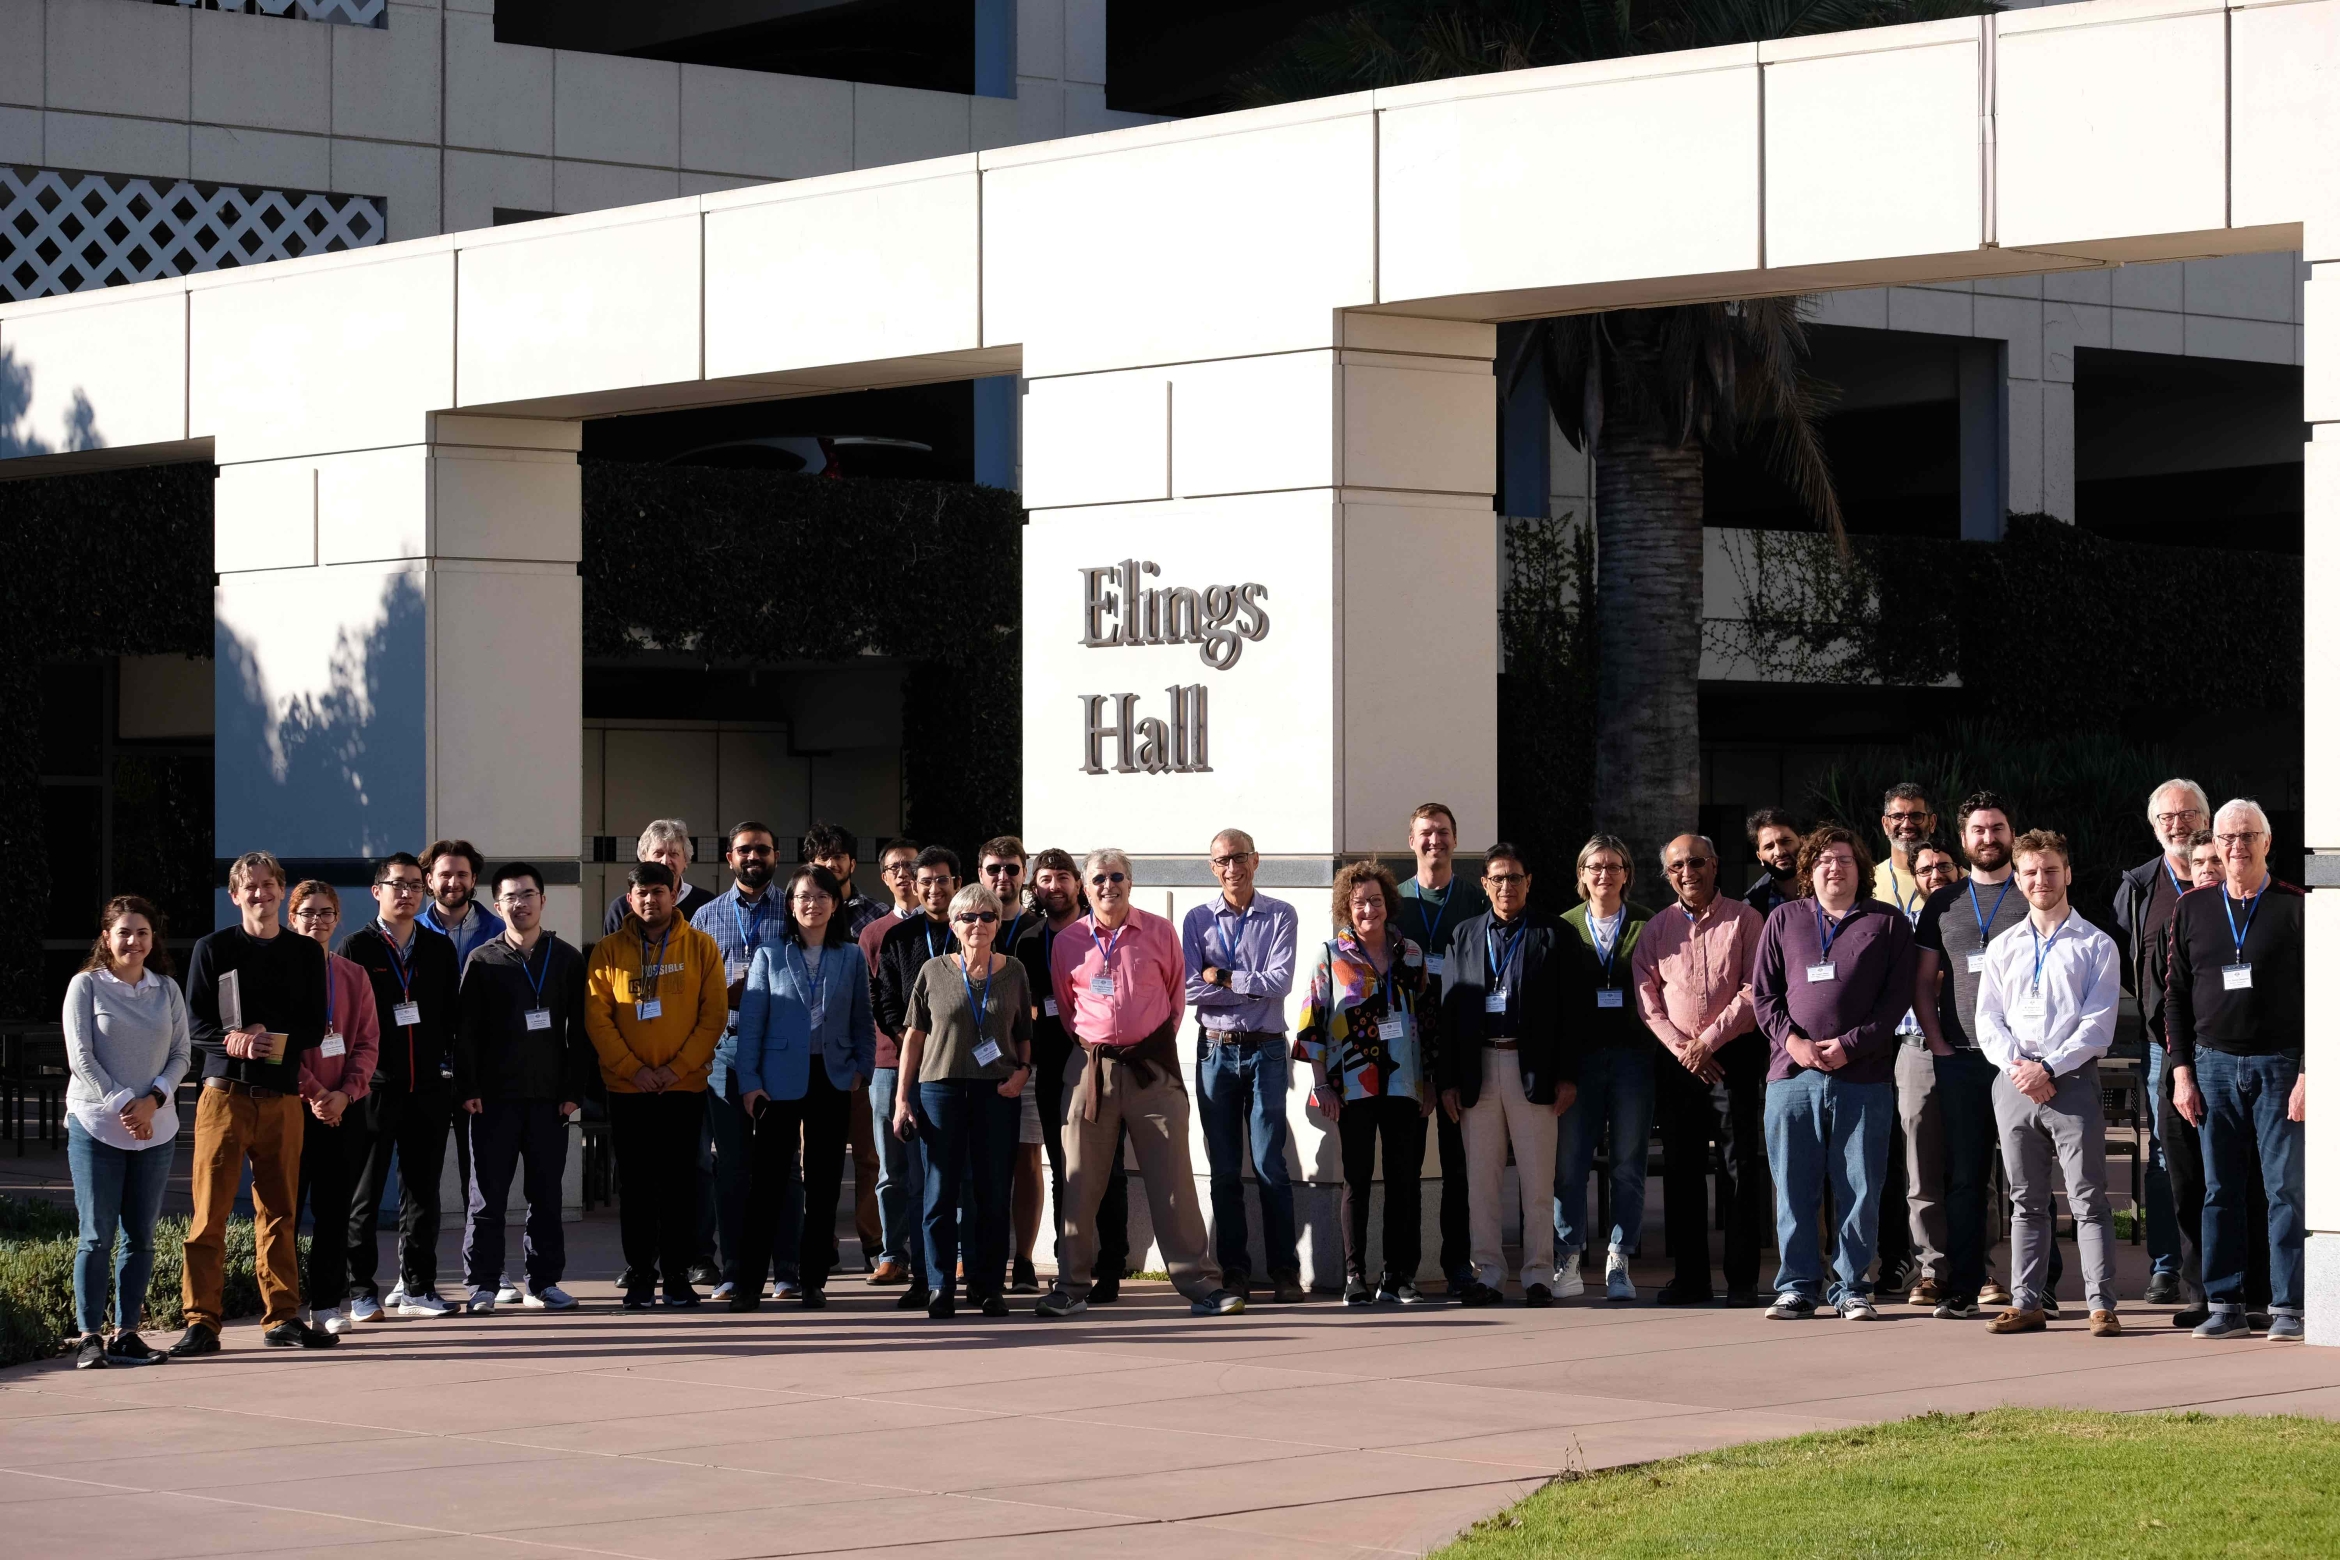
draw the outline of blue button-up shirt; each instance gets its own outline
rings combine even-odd
[[[739,996],[757,947],[777,944],[786,928],[785,914],[776,891],[770,885],[759,899],[748,901],[735,886],[701,906],[691,918],[691,926],[715,939],[722,954],[731,1010],[727,1015],[725,1034],[719,1042],[710,1082],[717,1092],[724,1092],[735,1066]]]
[[[1239,912],[1221,895],[1186,912],[1182,928],[1187,1000],[1205,1029],[1261,1033],[1286,1033],[1285,1001],[1293,986],[1299,921],[1293,905],[1256,892],[1248,910]],[[1231,984],[1225,987],[1204,983],[1201,971],[1212,966],[1230,971]]]

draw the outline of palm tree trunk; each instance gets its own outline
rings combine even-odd
[[[1598,535],[1596,611],[1598,654],[1594,796],[1598,827],[1623,837],[1635,853],[1635,899],[1654,905],[1667,902],[1659,872],[1660,852],[1674,834],[1696,831],[1700,767],[1698,692],[1703,603],[1703,458],[1699,446],[1677,447],[1647,414],[1615,419],[1602,432],[1596,476]]]

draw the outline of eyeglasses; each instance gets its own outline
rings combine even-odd
[[[2252,831],[2248,832],[2218,834],[2214,837],[2217,844],[2227,850],[2234,850],[2264,837],[2263,831]]]
[[[732,846],[732,854],[741,857],[771,857],[774,853],[774,848],[769,845],[760,845],[750,844]]]
[[[389,879],[375,884],[376,888],[386,890],[395,897],[417,897],[426,892],[426,886],[421,880],[399,879]]]
[[[329,920],[338,918],[338,909],[329,905],[313,907],[303,907],[294,911],[294,920]]]
[[[1254,853],[1238,853],[1229,855],[1210,857],[1210,864],[1215,869],[1224,870],[1252,859]]]
[[[790,902],[795,906],[807,908],[833,902],[832,897],[826,893],[817,889],[807,891],[800,891],[792,896]]]
[[[1619,874],[1626,870],[1622,865],[1611,862],[1594,862],[1586,865],[1582,870],[1586,876]]]
[[[1888,810],[1882,815],[1888,824],[1899,822],[1926,822],[1934,816],[1929,812],[1920,810],[1904,810],[1898,811]]]
[[[998,916],[992,912],[966,912],[953,917],[956,922],[963,925],[974,925],[979,924],[988,925],[996,923]]]
[[[1484,880],[1489,885],[1500,888],[1527,884],[1528,878],[1527,874],[1506,873],[1487,875]]]
[[[1714,859],[1702,856],[1684,858],[1666,866],[1664,870],[1669,876],[1686,872],[1702,870],[1715,864]]]
[[[910,860],[903,860],[881,866],[881,876],[891,877],[898,875],[908,874],[914,871],[914,862]]]
[[[508,891],[497,896],[497,903],[509,905],[524,904],[543,897],[540,890],[532,888]]]
[[[1102,888],[1112,884],[1121,884],[1127,881],[1126,874],[1119,872],[1093,874],[1090,880],[1092,886]]]
[[[985,862],[980,869],[985,875],[1019,877],[1024,869],[1020,863],[1004,861]]]
[[[2171,828],[2191,820],[2201,819],[2205,815],[2201,809],[2189,808],[2183,810],[2153,814],[2150,821],[2162,828]]]

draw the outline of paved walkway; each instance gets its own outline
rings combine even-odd
[[[1242,1318],[1194,1319],[1164,1284],[1130,1283],[1123,1302],[1082,1319],[930,1322],[841,1277],[829,1311],[620,1315],[596,1282],[581,1313],[378,1324],[327,1355],[263,1351],[254,1325],[230,1326],[221,1357],[133,1372],[25,1366],[0,1375],[0,1549],[92,1559],[225,1553],[685,1557],[821,1554],[1016,1557],[1380,1556],[1421,1553],[1559,1472],[1919,1413],[2012,1404],[2340,1413],[2340,1350],[2193,1342],[2141,1307],[2129,1338],[2093,1341],[2075,1321],[2048,1335],[2003,1339],[1896,1308],[1884,1324],[1765,1323],[1759,1312],[1572,1304],[1547,1312],[1257,1307]]]

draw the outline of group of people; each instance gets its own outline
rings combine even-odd
[[[1438,1264],[1450,1302],[1547,1306],[1584,1292],[1593,1253],[1609,1300],[1633,1300],[1652,1124],[1663,1142],[1670,1305],[1717,1300],[1708,1245],[1710,1149],[1726,1304],[1755,1306],[1766,1238],[1779,1247],[1769,1316],[1872,1318],[1888,1293],[2003,1333],[2037,1330],[2058,1313],[2052,1182],[2060,1171],[2076,1226],[2092,1332],[2119,1332],[2100,1080],[2124,983],[2137,993],[2155,1090],[2152,1298],[2209,1338],[2301,1329],[2304,895],[2268,875],[2266,813],[2172,779],[2147,804],[2163,854],[2122,878],[2116,939],[2072,910],[2070,847],[1983,791],[1957,808],[1953,854],[1920,786],[1886,796],[1882,860],[1853,829],[1757,813],[1748,834],[1767,871],[1740,899],[1723,895],[1715,843],[1686,833],[1663,847],[1664,910],[1632,899],[1636,862],[1625,840],[1597,833],[1575,855],[1573,906],[1558,916],[1531,905],[1535,866],[1519,845],[1489,846],[1475,885],[1458,874],[1452,809],[1426,802],[1408,820],[1413,875],[1365,859],[1334,875],[1327,935],[1303,940],[1297,908],[1258,890],[1256,841],[1230,828],[1209,842],[1218,893],[1172,922],[1135,906],[1129,857],[985,842],[970,880],[951,848],[891,841],[878,862],[890,903],[858,894],[853,836],[816,824],[783,877],[776,833],[750,820],[729,831],[723,893],[687,884],[690,836],[678,820],[652,824],[590,950],[544,928],[545,876],[450,839],[376,864],[372,918],[343,937],[340,893],[252,851],[228,875],[238,922],[197,942],[182,990],[151,903],[117,898],[65,1000],[70,1154],[83,1231],[75,1275],[82,1366],[159,1361],[138,1334],[182,1080],[200,1063],[179,1357],[217,1351],[226,1225],[248,1163],[267,1344],[321,1349],[378,1316],[438,1317],[438,1187],[450,1138],[466,1193],[465,1308],[569,1310],[559,1192],[571,1118],[588,1105],[606,1120],[618,1181],[623,1308],[826,1304],[845,1158],[854,1156],[866,1277],[936,1319],[1033,1291],[1042,1175],[1054,1189],[1056,1278],[1033,1310],[1058,1318],[1116,1299],[1129,1256],[1125,1147],[1136,1156],[1169,1277],[1197,1315],[1240,1313],[1255,1291],[1245,1172],[1257,1189],[1264,1287],[1280,1303],[1303,1301],[1286,1113],[1295,1068],[1340,1147],[1346,1304],[1423,1305],[1421,1171],[1434,1127],[1442,1166]],[[2008,1289],[1986,1271],[1993,1151],[2015,1204]],[[377,1223],[394,1159],[400,1185],[396,1283],[377,1285]],[[516,1175],[527,1203],[520,1281],[506,1274],[506,1205]],[[1518,1168],[1522,1260],[1506,1260],[1503,1173]],[[1198,1112],[1212,1204],[1206,1225],[1187,1144]],[[1596,1229],[1587,1190],[1605,1146],[1608,1215]],[[304,1269],[293,1234],[304,1201],[316,1231]],[[1190,1008],[1193,1091],[1179,1040]]]

